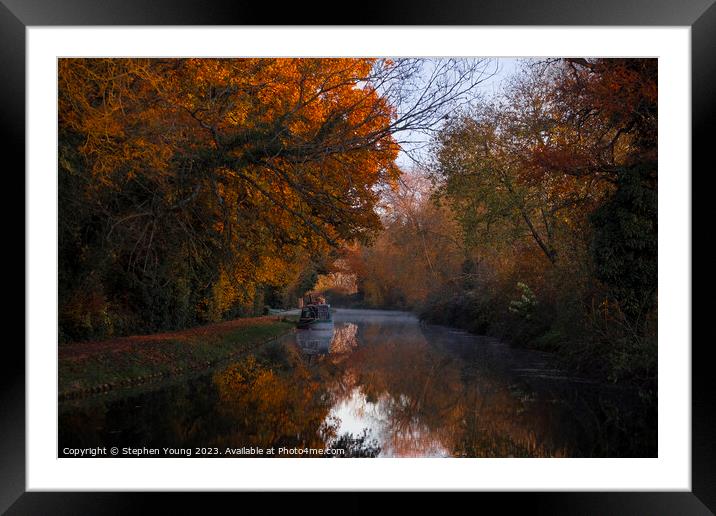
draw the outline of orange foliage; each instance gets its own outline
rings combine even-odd
[[[400,174],[394,163],[399,148],[391,133],[396,111],[374,88],[368,79],[377,67],[391,64],[367,58],[326,59],[60,59],[59,64],[60,173],[81,177],[77,191],[62,194],[87,207],[87,224],[101,223],[102,252],[116,262],[117,267],[151,289],[177,281],[170,297],[189,295],[185,303],[202,319],[219,320],[237,306],[246,306],[249,313],[262,303],[257,292],[266,285],[279,289],[296,282],[310,261],[322,258],[343,242],[366,239],[381,226],[374,209],[378,200],[376,186],[393,183]],[[78,213],[69,209],[65,218],[71,221]]]

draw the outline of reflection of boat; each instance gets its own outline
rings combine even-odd
[[[314,325],[307,329],[301,329],[296,332],[296,340],[303,353],[307,355],[323,355],[330,354],[336,359],[340,359],[344,358],[354,350],[358,344],[356,337],[357,333],[357,326],[352,323],[342,323],[334,327],[333,323],[318,328]]]
[[[332,325],[328,328],[319,329],[315,328],[300,330],[296,333],[296,339],[299,346],[304,353],[308,355],[317,355],[328,354],[330,350],[330,346],[334,335],[334,330]]]
[[[303,307],[297,326],[298,328],[323,329],[332,329],[333,325],[333,320],[329,304],[323,303],[312,303]]]

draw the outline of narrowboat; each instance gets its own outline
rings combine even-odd
[[[333,320],[330,305],[325,303],[312,303],[304,306],[301,312],[297,327],[303,329],[331,329],[333,326]]]

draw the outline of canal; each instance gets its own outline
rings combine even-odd
[[[421,324],[413,314],[391,311],[336,309],[333,329],[295,331],[242,357],[195,376],[144,387],[142,391],[122,391],[59,403],[59,451],[68,448],[110,447],[159,449],[158,456],[174,456],[177,449],[202,450],[210,456],[255,456],[264,456],[273,447],[273,456],[314,456],[303,450],[327,450],[334,456],[361,457],[651,457],[657,454],[656,410],[631,390],[567,374],[551,354],[511,347],[493,338],[472,335],[456,329]]]

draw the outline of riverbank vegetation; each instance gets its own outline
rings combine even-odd
[[[555,351],[577,370],[616,382],[635,383],[653,395],[656,386],[657,190],[657,61],[652,59],[562,59],[527,63],[507,84],[502,94],[450,116],[435,137],[427,165],[402,178],[400,187],[386,195],[382,206],[385,229],[372,246],[357,246],[346,251],[344,257],[357,276],[357,291],[347,298],[357,305],[415,310],[428,322],[458,326],[476,333],[496,335],[516,345]]]
[[[258,317],[241,319],[208,325],[187,330],[157,334],[117,338],[101,341],[66,344],[59,347],[59,392],[61,397],[65,398],[130,386],[196,370],[200,371],[225,359],[244,355],[259,346],[291,330],[294,326],[295,321],[277,317]]]
[[[656,386],[657,174],[657,61],[653,59],[555,59],[527,61],[491,96],[479,95],[479,86],[495,72],[495,60],[441,59],[60,59],[58,64],[59,342],[105,341],[120,336],[164,332],[268,313],[269,308],[291,307],[308,290],[328,291],[335,304],[413,310],[428,322],[458,326],[480,334],[496,335],[514,344],[558,352],[572,368],[616,382],[636,383],[648,392]]]

